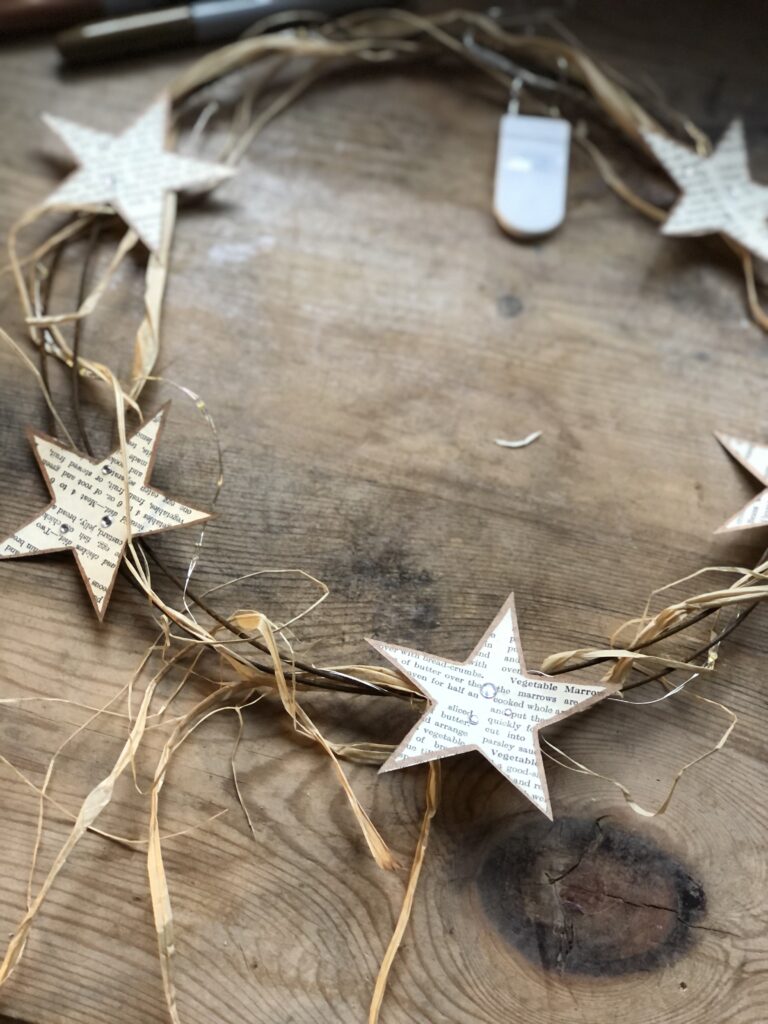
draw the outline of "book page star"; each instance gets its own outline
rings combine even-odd
[[[716,437],[723,447],[753,475],[760,481],[765,489],[752,499],[715,532],[719,533],[747,529],[760,526],[768,525],[768,446],[759,445],[728,435],[716,433]]]
[[[661,164],[683,193],[662,227],[665,235],[692,236],[721,233],[762,259],[768,259],[768,187],[757,183],[750,176],[743,125],[740,120],[734,120],[710,156],[700,156],[684,145],[657,133],[645,133],[644,138]]]
[[[208,520],[209,515],[179,502],[148,485],[167,405],[127,439],[128,482],[127,487],[122,454],[119,448],[99,462],[72,450],[40,432],[30,431],[30,441],[53,500],[45,510],[13,534],[0,541],[0,558],[15,558],[65,550],[72,551],[99,619],[103,619],[129,535],[126,490],[130,493],[130,536],[141,536]]]
[[[472,750],[478,751],[543,812],[552,819],[551,806],[540,747],[539,730],[582,710],[614,692],[615,688],[527,673],[520,643],[513,596],[510,596],[467,661],[461,663],[374,640],[368,641],[382,656],[409,678],[429,700],[431,706],[380,770],[388,771]]]
[[[211,187],[234,173],[232,168],[198,160],[167,151],[165,147],[169,113],[169,98],[164,95],[119,135],[113,135],[82,126],[58,117],[43,115],[44,122],[61,137],[80,165],[45,201],[45,206],[80,209],[108,203],[132,227],[150,250],[157,251],[161,242],[165,192]]]

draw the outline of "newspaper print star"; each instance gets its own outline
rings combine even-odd
[[[170,108],[168,96],[162,96],[122,133],[115,135],[99,131],[50,115],[42,115],[48,126],[60,136],[80,165],[45,201],[45,206],[81,209],[100,204],[109,204],[137,234],[150,250],[156,251],[161,245],[165,192],[211,187],[234,173],[232,168],[191,158],[167,151],[165,147]]]
[[[168,496],[149,485],[167,405],[127,439],[127,483],[122,453],[119,447],[102,460],[94,460],[67,447],[37,430],[28,432],[33,450],[52,497],[51,503],[36,517],[0,542],[0,559],[16,558],[65,550],[72,551],[98,617],[103,620],[129,534],[127,491],[130,496],[130,536],[140,536],[201,522],[209,518],[209,514],[195,509]]]
[[[430,701],[429,708],[380,770],[389,771],[472,750],[478,751],[549,818],[553,818],[539,739],[539,730],[586,708],[615,692],[615,688],[532,674],[525,668],[516,618],[513,595],[509,597],[467,661],[461,663],[375,640],[368,642],[418,687]]]
[[[682,191],[682,195],[673,208],[662,228],[664,235],[697,236],[715,233],[721,233],[762,259],[768,260],[768,187],[755,182],[750,175],[743,123],[736,119],[728,128],[710,156],[700,156],[684,145],[657,133],[645,133],[644,138],[661,164]]]
[[[722,446],[755,477],[760,481],[764,489],[716,531],[720,533],[746,529],[768,525],[768,446],[755,444],[749,441],[719,433],[715,435]]]

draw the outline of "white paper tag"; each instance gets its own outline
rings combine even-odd
[[[565,216],[570,143],[570,123],[562,118],[540,117],[507,113],[500,120],[494,192],[494,213],[502,228],[515,236],[535,237],[552,231],[561,224]]]

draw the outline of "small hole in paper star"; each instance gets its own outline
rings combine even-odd
[[[113,516],[109,514],[105,514],[101,519],[101,523],[102,527],[106,528],[112,525],[113,521]]]

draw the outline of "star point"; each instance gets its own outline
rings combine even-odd
[[[526,670],[519,635],[513,598],[511,594],[474,650],[463,663],[375,640],[368,641],[379,653],[406,676],[429,699],[430,706],[380,770],[385,772],[473,750],[478,751],[542,812],[552,819],[552,814],[538,731],[614,693],[614,687],[557,680]]]
[[[715,432],[716,438],[725,450],[763,485],[764,490],[747,502],[741,510],[734,515],[714,532],[725,533],[768,525],[768,446],[756,444],[734,436]]]
[[[76,158],[78,166],[45,201],[45,206],[80,209],[105,204],[111,206],[138,235],[151,251],[159,249],[162,239],[164,197],[168,191],[211,187],[235,173],[232,168],[180,155],[165,149],[166,133],[169,115],[169,98],[164,94],[120,134],[114,135],[86,127],[56,116],[43,115],[43,120],[62,140]]]
[[[672,209],[662,228],[662,234],[678,236],[697,236],[721,233],[762,259],[768,259],[768,187],[754,181],[750,174],[743,124],[737,119],[731,123],[710,155],[701,156],[679,142],[658,133],[644,133],[644,138],[657,159],[681,190],[682,194]]]
[[[91,459],[37,430],[28,430],[29,440],[53,501],[38,515],[0,542],[0,560],[68,550],[72,551],[98,618],[104,618],[124,550],[130,536],[141,536],[204,521],[210,515],[177,501],[147,484],[153,468],[167,405],[128,437],[126,447],[127,472],[120,447],[101,460]]]

